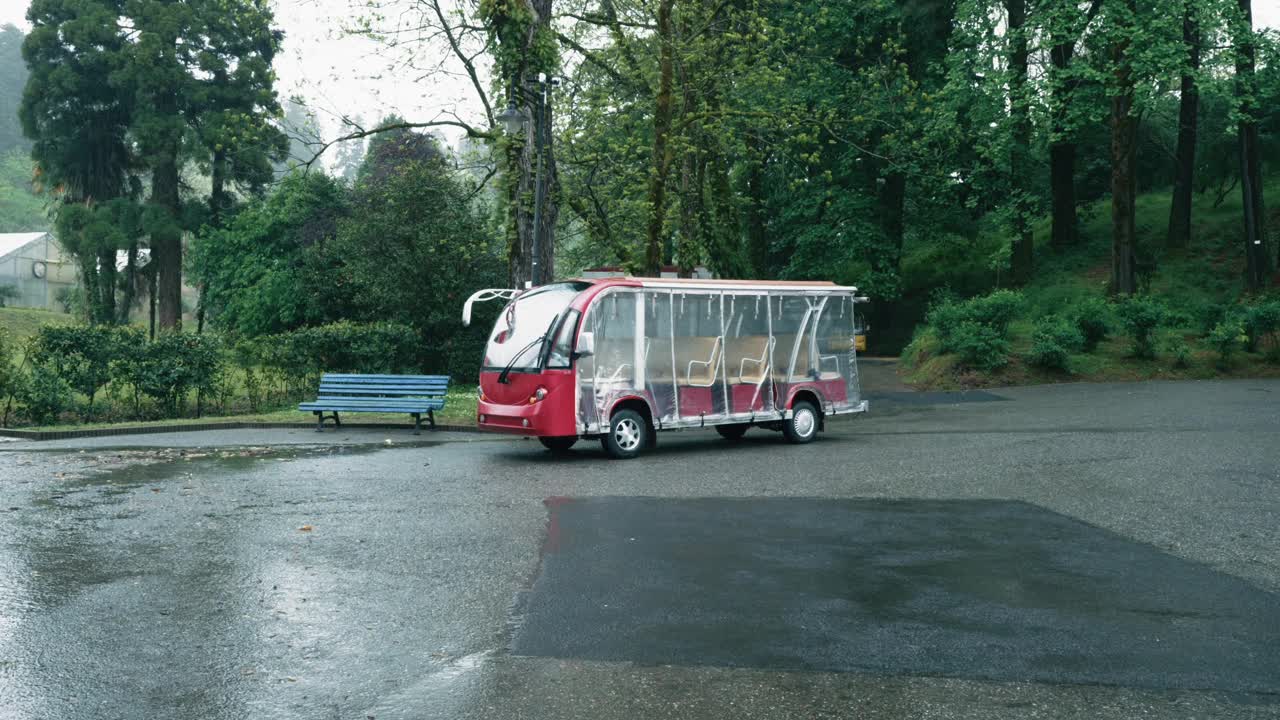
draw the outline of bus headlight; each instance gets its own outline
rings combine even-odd
[[[543,387],[538,387],[533,396],[530,397],[529,402],[531,404],[538,402],[544,399],[547,395],[547,390]]]

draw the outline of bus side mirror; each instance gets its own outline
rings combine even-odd
[[[594,355],[594,336],[592,332],[584,331],[579,334],[576,349],[574,355],[576,357],[585,357]]]

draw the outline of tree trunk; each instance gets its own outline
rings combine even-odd
[[[507,81],[516,92],[521,109],[530,119],[523,142],[511,142],[507,152],[507,171],[513,180],[509,186],[508,205],[508,252],[509,274],[512,287],[522,288],[527,280],[539,285],[550,281],[554,276],[555,229],[558,216],[559,187],[557,166],[554,158],[552,125],[553,115],[548,90],[545,103],[542,84],[529,64],[534,55],[536,38],[549,34],[553,0],[529,0],[534,14],[534,22],[524,40],[523,61]],[[541,229],[537,278],[533,277],[533,258],[535,234]],[[541,171],[544,191],[537,197],[538,175],[538,147],[540,143],[543,153]],[[553,72],[549,67],[545,72],[549,77]]]
[[[227,162],[225,149],[215,149],[211,164],[211,190],[209,199],[210,217],[210,225],[215,228],[222,228],[224,212],[228,209],[229,200],[225,191]],[[202,334],[205,323],[205,306],[206,284],[202,281],[197,288],[198,295],[196,309],[196,334]]]
[[[879,224],[890,245],[890,252],[886,254],[876,253],[870,260],[880,276],[897,278],[899,274],[905,231],[905,222],[904,218],[906,189],[906,177],[903,173],[893,172],[888,174],[879,192]]]
[[[104,245],[99,248],[97,263],[98,278],[96,285],[99,296],[94,303],[92,309],[94,316],[91,321],[95,324],[102,324],[109,325],[114,323],[116,318],[116,287],[117,283],[116,260],[116,247],[109,245]]]
[[[1025,31],[1026,0],[1005,0],[1008,23],[1007,31],[1011,40],[1009,54],[1009,103],[1012,120],[1012,147],[1010,151],[1010,182],[1014,198],[1014,236],[1011,260],[1013,281],[1019,285],[1030,280],[1033,268],[1033,241],[1029,216],[1032,210],[1029,193],[1026,189],[1029,181],[1030,167],[1029,159],[1031,136],[1031,126],[1026,88],[1028,65],[1028,43]]]
[[[122,292],[121,301],[118,305],[116,323],[122,325],[128,324],[131,310],[136,297],[138,277],[137,267],[138,243],[136,239],[131,239],[126,256],[125,275]]]
[[[165,222],[151,231],[151,249],[158,276],[157,286],[158,323],[161,330],[181,331],[182,297],[182,262],[181,231],[177,223],[177,218],[180,204],[179,193],[179,177],[176,148],[162,156],[152,169],[152,190],[151,203],[161,209],[168,217]]]
[[[765,224],[765,208],[764,171],[765,159],[764,154],[758,146],[758,139],[748,139],[752,152],[752,156],[747,165],[746,183],[746,202],[744,214],[747,255],[753,276],[762,279],[775,277],[769,264],[769,254],[768,239]]]
[[[1136,119],[1132,114],[1134,88],[1128,54],[1129,41],[1126,36],[1115,41],[1111,49],[1111,59],[1116,90],[1111,100],[1111,139],[1110,150],[1112,169],[1111,175],[1113,248],[1112,255],[1112,292],[1128,295],[1136,292],[1135,253],[1135,170]],[[1129,30],[1135,8],[1135,0],[1124,0],[1129,18],[1122,32]]]
[[[654,126],[655,130],[648,198],[650,215],[648,223],[645,272],[655,278],[660,275],[662,256],[662,240],[665,211],[666,174],[669,163],[668,136],[672,123],[673,45],[672,17],[673,0],[659,0],[657,36],[660,50],[659,61],[659,82],[655,102]]]
[[[1265,217],[1259,149],[1258,113],[1255,75],[1256,51],[1252,30],[1251,0],[1238,0],[1244,23],[1235,42],[1237,49],[1236,69],[1237,87],[1236,92],[1241,104],[1238,129],[1243,209],[1247,284],[1250,290],[1260,290],[1266,286],[1273,267],[1264,226]]]
[[[1067,124],[1066,116],[1077,82],[1072,79],[1065,79],[1061,86],[1054,85],[1057,95],[1053,103],[1053,139],[1050,144],[1050,183],[1052,215],[1051,245],[1058,249],[1074,246],[1078,240],[1078,227],[1074,180],[1076,153],[1076,144],[1069,139],[1071,131]],[[1074,38],[1058,41],[1051,49],[1051,60],[1055,71],[1064,75],[1071,64],[1074,50]]]
[[[1191,208],[1193,191],[1198,107],[1198,91],[1195,74],[1200,68],[1201,42],[1200,33],[1194,9],[1195,0],[1184,0],[1183,17],[1183,41],[1188,53],[1188,69],[1181,77],[1179,127],[1175,164],[1175,177],[1166,244],[1169,249],[1186,249],[1189,244],[1191,228]]]

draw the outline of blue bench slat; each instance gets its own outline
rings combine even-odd
[[[451,376],[326,373],[322,375],[315,401],[299,403],[298,410],[316,413],[318,430],[323,422],[323,411],[340,412],[381,412],[420,415],[444,408]]]
[[[444,397],[335,397],[328,395],[322,395],[314,399],[315,404],[322,402],[328,402],[332,404],[363,405],[377,404],[386,405],[429,405],[435,402],[444,402]]]
[[[389,380],[399,382],[437,382],[446,383],[450,381],[450,376],[439,376],[391,375],[366,375],[332,374],[327,373],[322,375],[323,380],[358,382],[370,380]]]
[[[362,385],[321,383],[320,388],[330,388],[340,391],[366,391],[379,390],[391,392],[422,392],[444,394],[449,390],[446,386],[393,385],[373,384]]]
[[[336,397],[340,396],[357,397],[440,397],[448,396],[448,392],[424,392],[413,389],[407,392],[389,391],[385,389],[377,389],[367,392],[350,392],[330,387],[320,388],[316,395],[322,397]]]

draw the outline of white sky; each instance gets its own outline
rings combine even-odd
[[[468,81],[452,74],[438,72],[422,79],[416,71],[390,67],[387,59],[376,54],[380,46],[372,40],[343,34],[342,30],[365,6],[364,0],[272,0],[277,22],[286,35],[283,49],[276,62],[281,99],[299,93],[320,116],[324,136],[332,137],[340,131],[339,115],[360,116],[369,124],[394,111],[412,122],[437,119],[442,113],[452,112],[481,128],[485,124]],[[1280,27],[1280,0],[1252,0],[1256,27]],[[26,29],[25,13],[30,0],[0,0],[0,24],[11,23]],[[456,144],[461,132],[443,127],[440,131]]]

